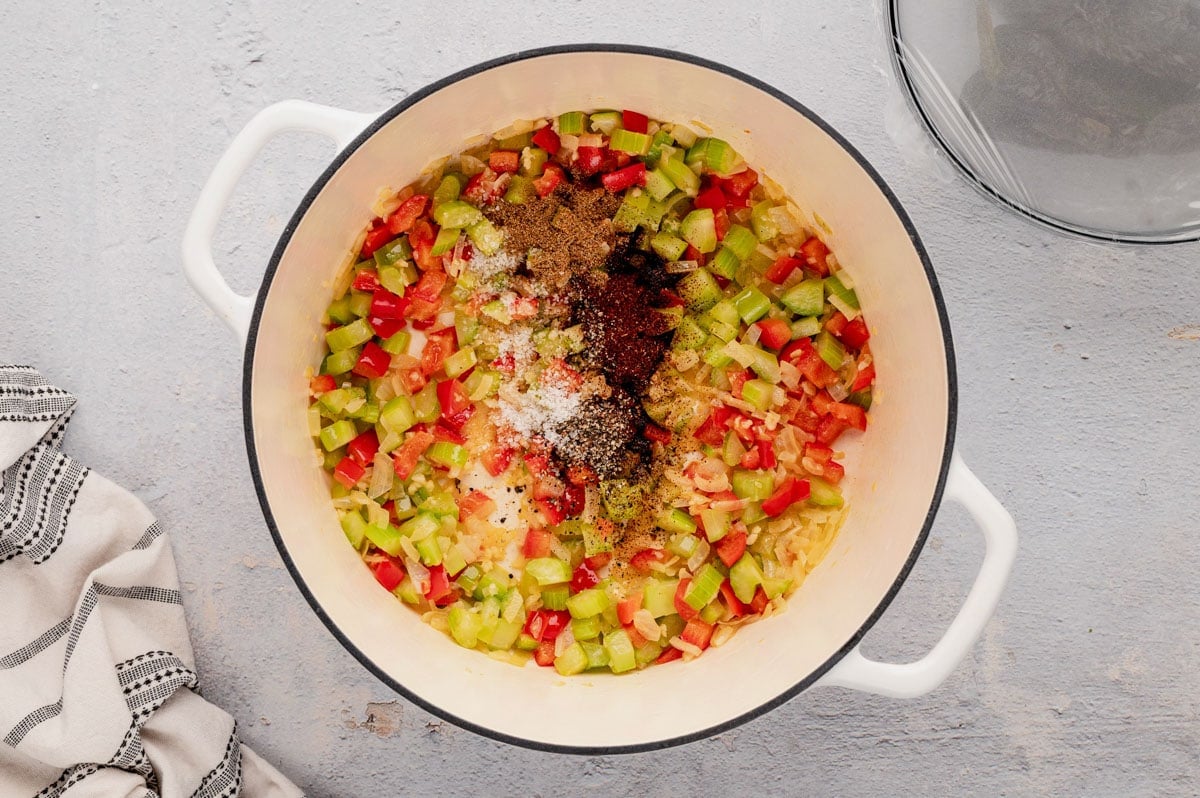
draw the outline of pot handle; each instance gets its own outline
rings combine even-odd
[[[349,144],[376,116],[295,100],[287,100],[268,106],[253,117],[231,142],[202,189],[185,231],[182,244],[184,273],[195,290],[244,343],[248,334],[255,298],[240,295],[233,291],[217,269],[212,256],[212,240],[217,224],[238,181],[268,141],[283,131],[300,130],[321,133],[334,140],[340,150]]]
[[[861,653],[861,646],[856,646],[819,681],[822,686],[837,686],[899,698],[910,698],[923,695],[937,688],[961,662],[972,648],[995,609],[1008,579],[1015,557],[1017,545],[1016,527],[1012,517],[970,470],[955,451],[952,459],[944,495],[963,506],[983,530],[986,543],[985,556],[978,575],[960,610],[941,639],[926,655],[917,661],[905,664],[883,663],[869,659]]]

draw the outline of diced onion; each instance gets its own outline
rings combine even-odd
[[[419,558],[410,555],[405,557],[405,569],[412,580],[422,594],[427,592],[430,581],[430,573],[427,567],[420,562]],[[407,541],[406,537],[402,543]]]
[[[382,495],[391,489],[395,472],[390,457],[382,452],[377,452],[374,458],[371,479],[367,491],[368,496],[374,499]]]
[[[464,154],[460,156],[459,163],[460,168],[465,176],[470,177],[482,172],[485,167],[485,163],[480,159],[468,154]]]
[[[604,138],[602,134],[596,133],[589,133],[578,136],[578,147],[589,147],[598,148],[603,146],[604,142]]]
[[[744,342],[751,345],[757,344],[761,336],[761,328],[754,324],[749,326],[744,337]]]
[[[695,551],[689,558],[686,563],[688,570],[694,573],[701,567],[707,559],[711,549],[711,547],[707,540],[701,539]]]
[[[377,527],[386,527],[390,521],[390,517],[387,511],[381,505],[371,500],[366,506],[367,510],[367,521],[369,525]]]
[[[568,624],[559,634],[555,640],[555,658],[559,657],[572,645],[576,642],[574,636],[572,627]]]
[[[860,315],[860,311],[852,307],[840,299],[836,294],[830,293],[827,300],[845,316],[848,321],[853,320]]]
[[[647,641],[656,641],[660,639],[662,630],[648,609],[639,609],[634,613],[633,620],[633,626]]]
[[[828,391],[831,398],[836,402],[840,402],[848,396],[850,392],[844,383],[839,382],[828,387]]]
[[[848,272],[844,270],[837,270],[835,273],[839,280],[846,289],[854,289],[855,283]],[[826,258],[828,263],[833,256],[833,253],[829,253]]]
[[[781,380],[787,388],[793,390],[798,387],[801,379],[801,374],[793,364],[786,360],[781,360],[779,364],[780,366]]]
[[[670,638],[669,642],[671,646],[687,654],[698,657],[703,653],[701,649],[677,636]]]
[[[679,274],[694,271],[699,268],[699,263],[695,260],[684,260],[680,261],[670,261],[665,264],[665,269],[668,273]]]
[[[783,206],[775,206],[767,210],[768,215],[778,228],[781,234],[785,235],[792,235],[801,232],[802,228],[793,215]]]

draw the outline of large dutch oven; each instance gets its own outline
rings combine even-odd
[[[919,696],[937,687],[969,651],[997,604],[1015,556],[1016,534],[1012,519],[955,454],[956,383],[950,331],[936,279],[918,235],[893,193],[853,147],[805,106],[753,78],[712,62],[663,50],[610,46],[569,46],[525,52],[475,66],[417,92],[380,115],[354,113],[293,100],[263,109],[234,139],[205,186],[186,232],[183,249],[186,274],[200,294],[245,343],[243,397],[245,431],[251,471],[271,535],[302,593],[335,637],[371,672],[405,697],[456,724],[504,741],[557,751],[602,752],[648,750],[697,739],[753,718],[814,685],[833,685],[899,697]],[[661,119],[703,121],[832,228],[829,242],[850,272],[871,322],[878,377],[871,429],[848,451],[846,492],[852,511],[831,552],[789,601],[787,611],[743,628],[727,643],[696,660],[620,676],[589,673],[563,680],[552,669],[512,666],[458,647],[379,587],[342,535],[306,428],[306,369],[320,363],[319,319],[329,301],[332,272],[345,260],[382,185],[402,186],[472,136],[505,127],[515,120],[599,107],[635,108]],[[304,198],[279,240],[256,297],[239,296],[230,289],[213,264],[210,239],[237,180],[271,136],[296,128],[326,134],[341,150]],[[859,642],[892,601],[920,552],[942,499],[961,502],[984,531],[987,555],[962,608],[933,650],[916,662],[900,665],[872,661],[859,652]]]

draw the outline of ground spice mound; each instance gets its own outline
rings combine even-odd
[[[608,397],[596,395],[586,399],[572,419],[560,425],[557,431],[558,441],[555,452],[568,465],[586,465],[592,468],[601,479],[629,478],[636,481],[646,478],[645,466],[651,455],[651,445],[641,434],[644,427],[644,415],[640,402],[623,389],[614,388]]]
[[[552,292],[565,289],[572,276],[602,267],[612,251],[616,238],[611,219],[622,201],[618,196],[603,189],[590,189],[564,185],[548,197],[531,199],[523,204],[497,203],[486,210],[485,215],[505,231],[505,247],[508,251],[527,255],[526,266],[531,276]]]

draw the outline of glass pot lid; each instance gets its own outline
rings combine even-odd
[[[1200,240],[1200,0],[889,0],[888,16],[897,76],[921,121],[946,154],[980,190],[1010,208],[1057,229],[1105,241],[1164,243]]]

